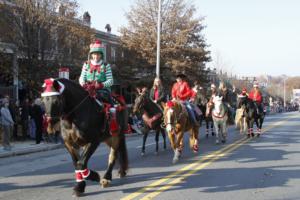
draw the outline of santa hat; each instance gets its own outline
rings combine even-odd
[[[216,85],[215,84],[211,84],[211,88],[216,88]]]
[[[45,79],[44,82],[43,86],[42,86],[44,89],[43,93],[41,95],[42,97],[49,96],[59,95],[63,92],[65,87],[64,86],[62,83],[52,78],[48,78],[50,79]]]
[[[90,50],[89,52],[90,54],[96,52],[101,53],[104,57],[104,51],[105,53],[104,46],[100,40],[96,40],[94,43],[90,44]]]

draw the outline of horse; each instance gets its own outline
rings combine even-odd
[[[238,128],[240,133],[247,132],[247,124],[246,119],[244,115],[245,111],[245,104],[242,103],[246,100],[246,96],[240,95],[238,95],[237,98],[237,106],[235,118],[235,126],[237,130]]]
[[[163,138],[163,148],[166,149],[166,134],[164,128],[162,128],[163,116],[163,112],[159,105],[155,103],[150,99],[148,94],[146,90],[142,90],[144,91],[138,91],[138,95],[136,97],[135,102],[133,106],[133,113],[136,114],[137,112],[142,113],[143,113],[143,120],[145,125],[142,130],[143,136],[143,140],[141,153],[142,157],[145,153],[145,146],[148,135],[150,130],[155,130],[155,137],[156,145],[155,154],[158,154],[159,146],[159,133],[161,133]]]
[[[166,105],[164,107],[164,123],[166,126],[166,128],[171,145],[171,146],[174,151],[173,162],[174,164],[178,162],[180,157],[182,153],[183,145],[183,136],[185,132],[189,131],[190,133],[190,137],[189,141],[190,147],[196,154],[198,151],[198,140],[199,124],[195,124],[189,119],[189,115],[185,105],[178,101],[168,101]]]
[[[76,183],[73,189],[73,196],[80,197],[85,191],[86,184],[85,180],[89,180],[98,182],[104,187],[108,187],[112,179],[112,171],[118,155],[120,167],[119,172],[120,177],[125,177],[128,169],[128,157],[125,137],[123,132],[127,127],[127,110],[125,109],[117,112],[117,119],[119,126],[116,132],[111,133],[109,126],[109,117],[106,106],[92,97],[78,84],[67,79],[46,79],[44,82],[45,89],[42,95],[42,100],[45,106],[45,112],[48,123],[48,132],[53,133],[58,130],[60,130],[65,146],[72,158],[75,171]],[[105,142],[110,148],[110,152],[108,162],[108,167],[101,181],[98,173],[87,168],[88,161],[101,142]]]
[[[253,129],[254,123],[255,121],[257,128],[257,137],[259,137],[261,133],[262,126],[264,119],[264,111],[263,113],[259,113],[258,109],[255,104],[250,98],[246,97],[240,102],[240,105],[245,106],[245,111],[244,113],[247,124],[248,132],[247,136],[248,138],[252,136],[253,138],[255,135]]]
[[[215,135],[213,126],[213,122],[211,114],[206,115],[207,107],[207,103],[208,101],[200,91],[197,91],[196,96],[194,102],[195,105],[199,108],[201,112],[200,119],[199,124],[200,122],[200,126],[202,126],[202,122],[205,121],[206,129],[206,138],[208,138],[209,134],[209,130],[211,131],[211,135],[213,136]]]
[[[216,144],[219,144],[221,139],[222,144],[223,143],[227,142],[226,141],[228,129],[227,125],[228,117],[228,109],[222,101],[223,97],[218,96],[214,96],[211,103],[211,100],[208,104],[208,110],[210,110],[206,113],[208,114],[211,112],[216,132]]]

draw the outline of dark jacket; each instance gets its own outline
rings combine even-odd
[[[165,93],[163,88],[162,87],[158,87],[158,97],[159,95],[157,102],[159,105],[161,102],[165,102]],[[155,89],[152,87],[150,91],[150,96],[149,96],[152,101],[156,100],[154,99],[154,95]]]

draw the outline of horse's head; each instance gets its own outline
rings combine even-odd
[[[164,123],[166,126],[166,128],[167,132],[171,132],[175,128],[177,117],[178,119],[180,103],[176,101],[168,101],[164,106]]]
[[[147,90],[145,88],[143,89],[137,89],[137,94],[134,105],[133,106],[133,113],[142,112],[142,111],[144,108],[144,106],[148,103],[146,102],[150,100],[148,96]]]
[[[56,127],[58,127],[58,123],[63,113],[63,99],[61,95],[64,89],[64,85],[60,82],[54,79],[46,79],[43,86],[44,90],[42,94],[41,93],[43,104],[44,102],[45,109],[45,113],[48,124],[48,129],[49,133],[51,133],[55,132]]]
[[[247,101],[247,96],[239,95],[238,94],[237,101],[237,108],[239,108],[246,107]]]
[[[213,99],[214,108],[214,112],[218,115],[220,115],[222,111],[224,105],[223,104],[223,97],[221,96],[215,96]]]

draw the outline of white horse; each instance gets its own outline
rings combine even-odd
[[[223,97],[217,96],[215,96],[212,101],[213,101],[212,104],[213,108],[212,109],[212,116],[216,133],[216,144],[219,144],[221,139],[222,144],[226,142],[227,134],[228,130],[227,132],[228,110],[228,109],[222,101]]]
[[[242,104],[242,103],[244,100],[245,96],[239,95],[238,96],[238,109],[236,110],[235,123],[235,127],[238,131],[239,128],[240,133],[246,133],[247,131],[247,124],[246,119],[244,115],[245,109],[245,105]]]

